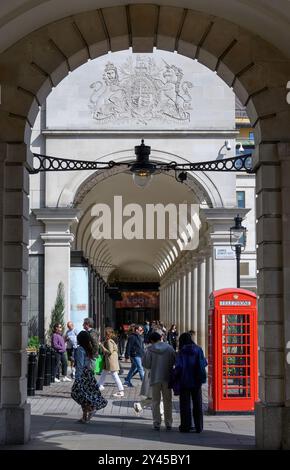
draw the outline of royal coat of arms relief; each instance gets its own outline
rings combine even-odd
[[[163,64],[159,67],[152,58],[137,56],[135,63],[131,57],[122,65],[117,66],[109,61],[105,66],[102,79],[90,84],[92,91],[89,106],[93,119],[101,124],[114,123],[122,123],[129,121],[139,125],[146,125],[155,120],[168,122],[189,123],[192,98],[190,92],[193,86],[191,82],[185,81],[182,69],[174,65],[169,64],[163,60]]]

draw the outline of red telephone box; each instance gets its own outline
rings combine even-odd
[[[257,318],[257,305],[256,296],[253,292],[242,289],[232,289],[215,290],[210,297],[210,303],[208,323],[208,388],[209,412],[227,412],[231,411],[252,412],[254,408],[254,404],[258,397]]]

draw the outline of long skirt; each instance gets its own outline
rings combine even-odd
[[[91,407],[95,410],[98,410],[106,407],[107,401],[102,395],[99,389],[95,375],[93,371],[85,367],[83,371],[80,379],[76,379],[72,387],[71,396],[73,399],[75,401],[84,408]]]

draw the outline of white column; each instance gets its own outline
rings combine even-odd
[[[172,315],[171,324],[177,324],[177,279],[175,275],[174,274],[173,287],[173,308]]]
[[[197,341],[204,351],[205,347],[205,260],[203,257],[198,264],[198,307],[197,330]]]
[[[69,208],[50,208],[46,209],[40,209],[34,210],[37,220],[41,220],[45,225],[45,232],[40,235],[44,243],[44,296],[45,330],[47,333],[51,320],[51,312],[54,307],[59,283],[62,282],[64,286],[65,306],[64,321],[67,322],[70,316],[70,249],[74,236],[70,231],[71,224],[78,221],[77,215],[79,210]]]
[[[166,309],[166,293],[165,280],[163,285],[162,292],[162,311],[160,317],[161,322],[164,317]]]
[[[198,307],[198,269],[196,264],[194,264],[192,268],[192,273],[191,294],[191,328],[189,329],[193,329],[197,334],[197,327]]]
[[[234,218],[237,214],[237,208],[210,208],[210,209],[201,209],[201,217],[204,221],[204,224],[207,224],[208,228],[206,236],[206,245],[212,247],[213,265],[213,284],[212,288],[215,290],[226,288],[236,287],[236,260],[230,246],[230,228],[234,222]],[[249,209],[240,209],[239,207],[238,211],[241,217],[245,217]],[[220,253],[217,255],[217,249],[221,249],[224,250],[225,254]],[[228,253],[233,254],[232,259],[229,260]]]
[[[165,289],[165,310],[164,315],[162,319],[162,322],[165,323],[167,322],[168,312],[169,305],[169,301],[168,284],[168,280]]]
[[[161,319],[163,312],[163,287],[160,283],[159,294],[160,292],[159,297],[160,300],[158,301],[160,302],[159,305],[159,316]]]
[[[172,319],[172,314],[173,304],[172,300],[173,282],[172,277],[170,278],[169,293],[169,311],[168,320],[166,326],[168,328],[170,328]]]
[[[185,319],[185,330],[188,331],[192,329],[191,323],[192,299],[192,295],[191,297],[192,291],[192,276],[191,265],[188,265],[188,269],[186,277],[186,298]]]
[[[176,322],[178,331],[180,334],[180,294],[181,280],[178,274],[177,273],[176,291]]]
[[[180,271],[180,333],[183,333],[185,330],[185,292],[186,286],[185,271],[183,267]]]
[[[204,351],[207,357],[208,354],[208,321],[209,299],[209,295],[211,294],[212,290],[212,262],[213,262],[212,258],[209,254],[206,258],[206,266],[205,297],[205,349]]]

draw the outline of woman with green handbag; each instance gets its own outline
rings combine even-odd
[[[77,336],[78,346],[76,349],[75,356],[76,371],[75,380],[71,390],[71,397],[82,407],[83,415],[79,422],[84,423],[89,422],[95,412],[103,408],[107,405],[107,400],[102,395],[99,389],[94,371],[95,364],[94,359],[93,348],[89,333],[85,331],[81,331]]]
[[[118,388],[118,392],[112,396],[119,397],[124,397],[124,389],[121,381],[118,374],[119,370],[120,370],[118,356],[118,347],[113,338],[114,334],[114,330],[108,326],[105,330],[105,339],[104,344],[100,343],[104,356],[105,362],[104,367],[99,380],[98,384],[100,390],[104,390],[104,385],[106,378],[107,374],[111,374]]]
[[[98,355],[95,360],[95,373],[99,375],[100,374],[102,373],[104,366],[105,362],[103,352],[102,354],[102,349],[103,348],[99,347],[99,351]]]

